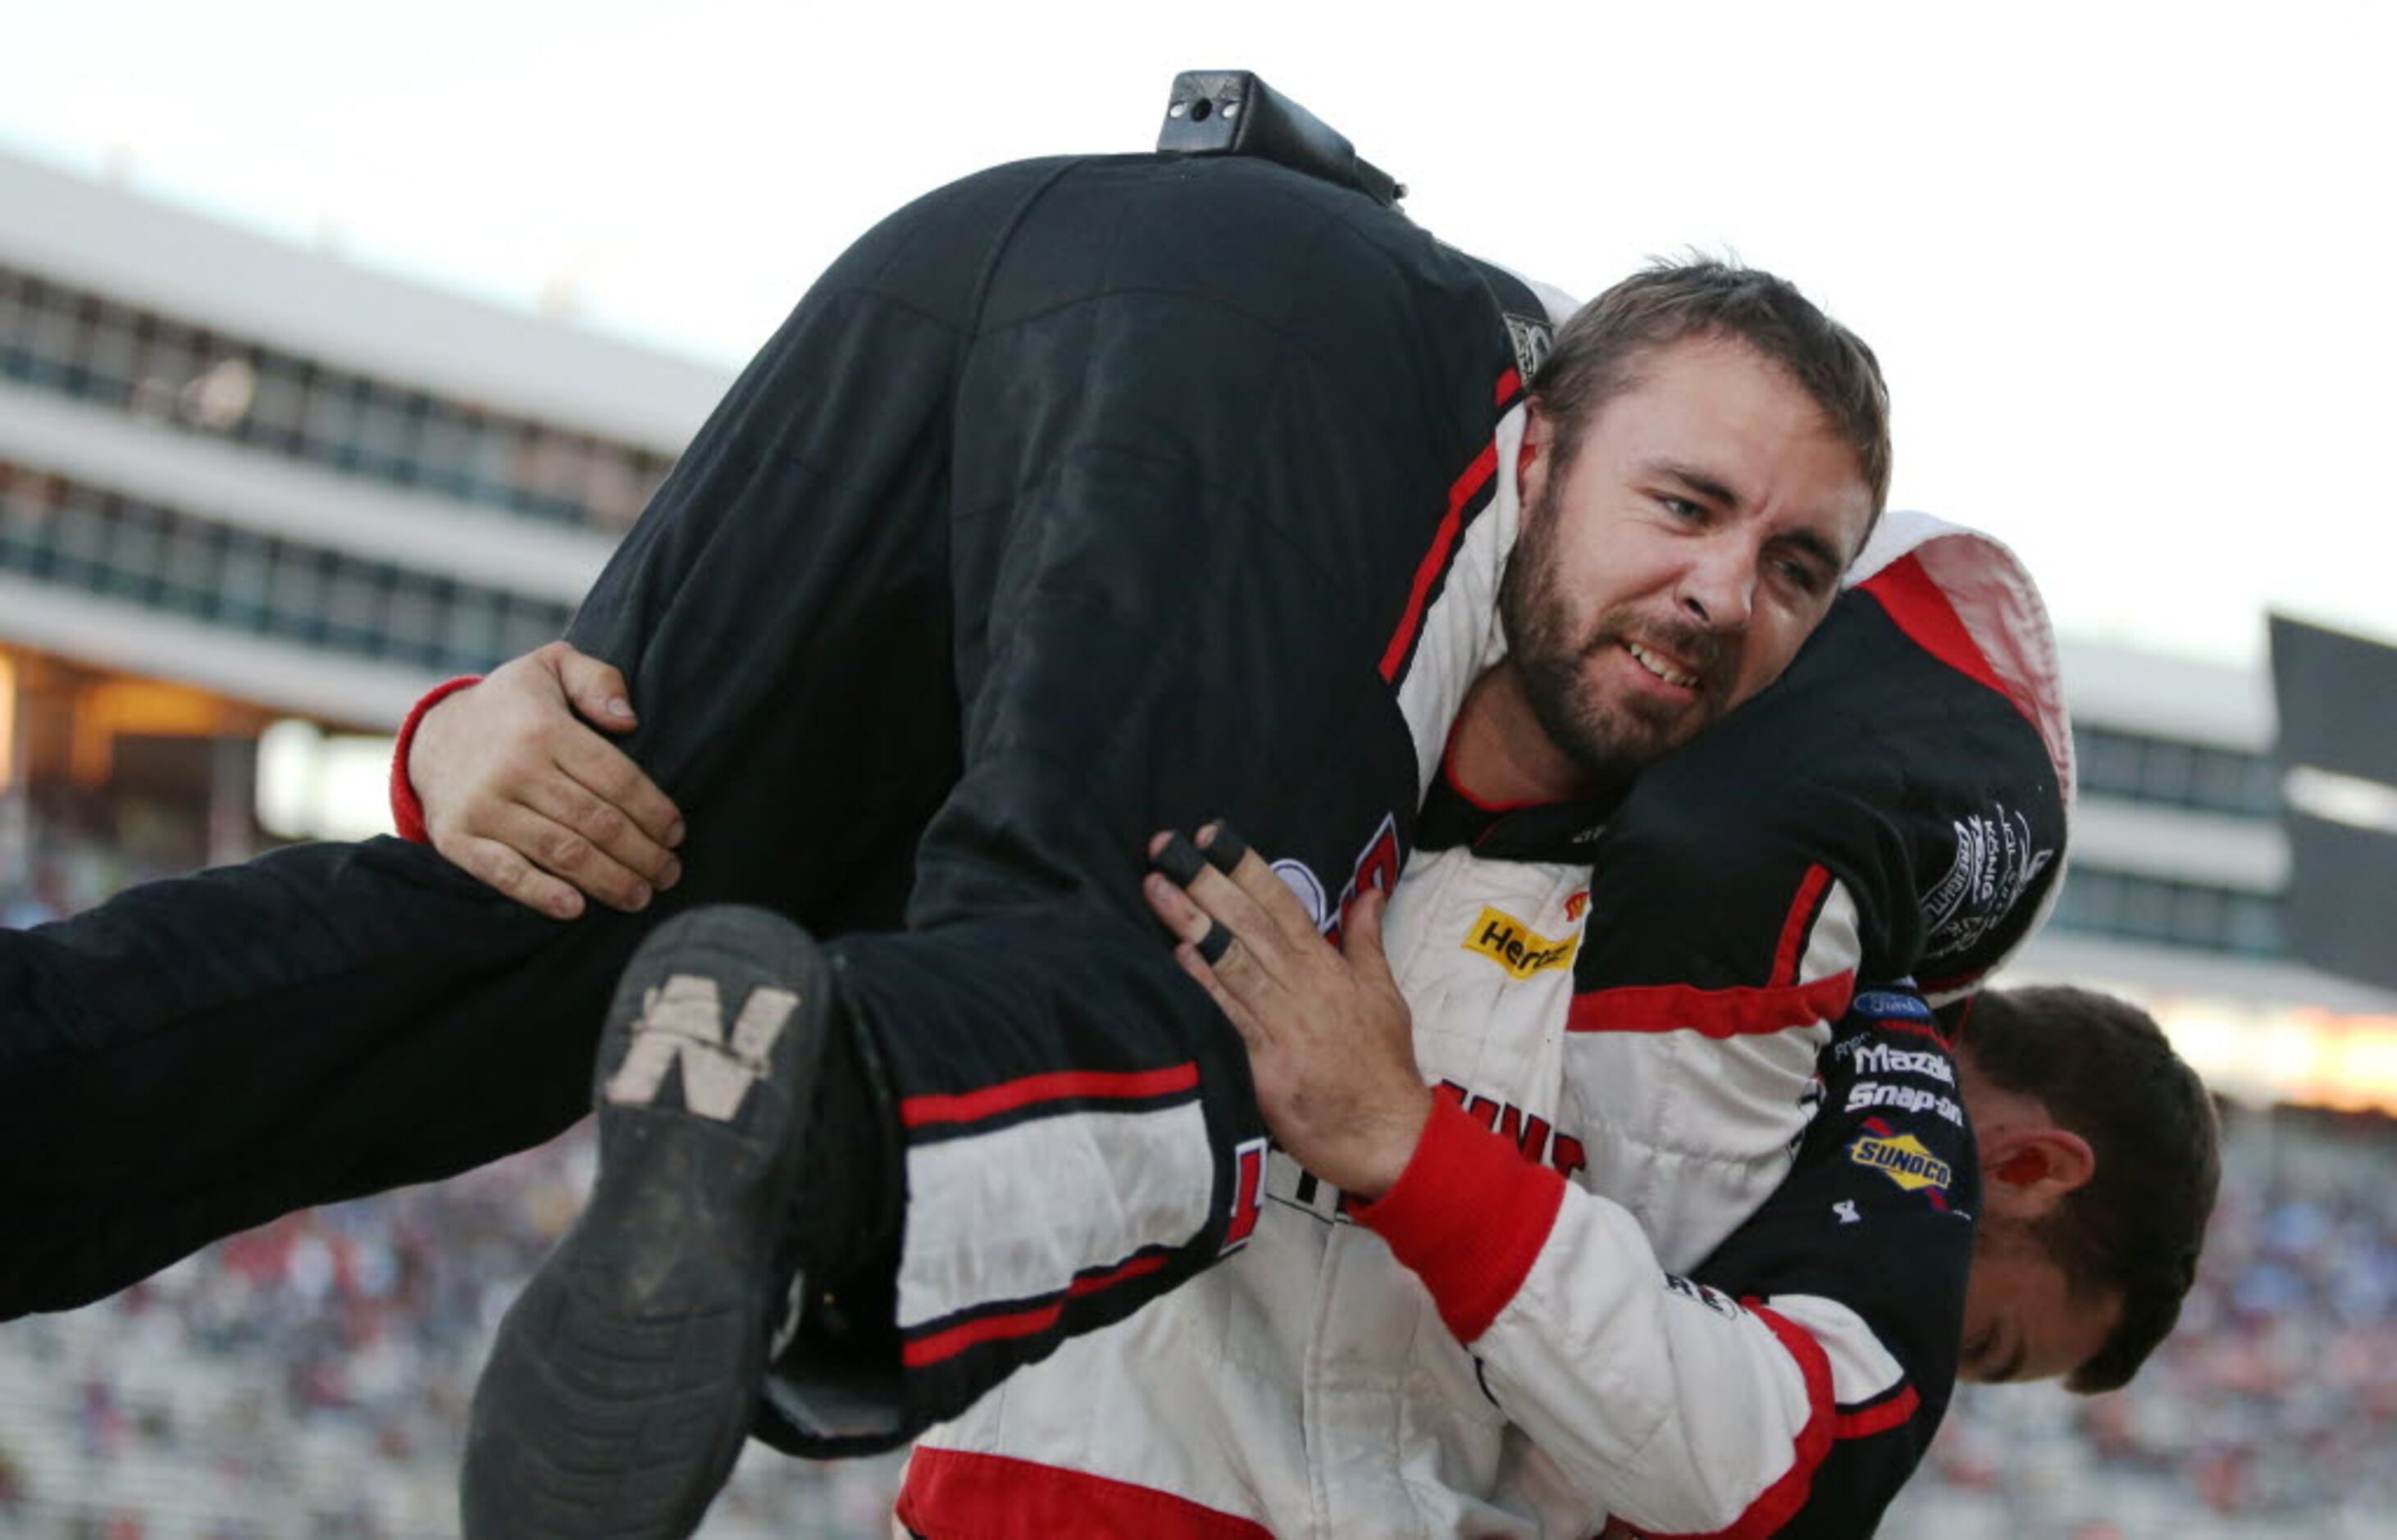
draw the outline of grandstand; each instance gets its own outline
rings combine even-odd
[[[729,371],[378,275],[0,154],[0,920],[19,926],[92,904],[126,882],[351,824],[275,764],[278,743],[386,732],[425,687],[549,639],[730,378]],[[2269,687],[2261,672],[2067,640],[2082,790],[2073,865],[2050,927],[2015,975],[2099,984],[2147,1001],[2229,1102],[2230,1157],[2222,1212],[2186,1329],[2131,1390],[2092,1401],[2018,1390],[1966,1396],[1890,1533],[2145,1535],[2397,1534],[2397,1208],[2386,1192],[2397,1105],[2397,999],[2294,961],[2280,925],[2286,870]],[[456,1182],[297,1216],[220,1246],[89,1311],[0,1326],[0,1535],[438,1534],[453,1530],[455,1465],[467,1394],[498,1311],[575,1205],[588,1146],[576,1137]],[[882,1534],[892,1463],[816,1468],[753,1453],[706,1534]]]
[[[438,1536],[456,1533],[456,1477],[470,1392],[502,1311],[579,1205],[592,1165],[592,1141],[577,1132],[542,1149],[448,1183],[299,1214],[225,1242],[100,1306],[0,1328],[0,1533],[179,1540],[237,1535]],[[883,1534],[899,1468],[895,1458],[824,1466],[790,1461],[754,1447],[702,1533],[716,1540]]]

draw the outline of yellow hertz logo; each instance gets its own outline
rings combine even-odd
[[[1534,933],[1518,920],[1492,907],[1485,907],[1463,944],[1465,949],[1490,957],[1517,979],[1525,979],[1541,970],[1569,966],[1574,952],[1577,937],[1556,942]]]
[[[1862,1137],[1849,1146],[1849,1158],[1855,1163],[1879,1171],[1901,1187],[1911,1192],[1927,1187],[1945,1190],[1953,1177],[1949,1165],[1932,1155],[1915,1135],[1909,1133],[1896,1138]]]

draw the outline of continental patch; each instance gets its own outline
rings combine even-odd
[[[1953,1177],[1950,1166],[1931,1154],[1914,1134],[1907,1134],[1893,1138],[1868,1135],[1858,1139],[1847,1148],[1851,1162],[1879,1171],[1906,1191],[1916,1191],[1927,1188],[1944,1192]]]
[[[1521,922],[1493,907],[1485,907],[1463,944],[1465,949],[1489,957],[1516,978],[1524,979],[1540,971],[1569,966],[1574,952],[1578,937],[1556,941],[1538,935]]]

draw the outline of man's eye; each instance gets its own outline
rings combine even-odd
[[[1691,522],[1698,522],[1704,519],[1706,513],[1704,506],[1691,500],[1667,494],[1659,494],[1658,502],[1669,513],[1679,519]]]
[[[1819,572],[1812,564],[1794,559],[1784,559],[1776,564],[1786,580],[1804,593],[1812,595],[1819,591],[1822,582]]]

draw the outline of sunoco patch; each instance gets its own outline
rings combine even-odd
[[[1926,1188],[1944,1193],[1952,1180],[1952,1167],[1931,1154],[1916,1136],[1910,1133],[1893,1138],[1869,1135],[1859,1138],[1847,1147],[1851,1162],[1878,1171],[1906,1191],[1919,1191]]]

